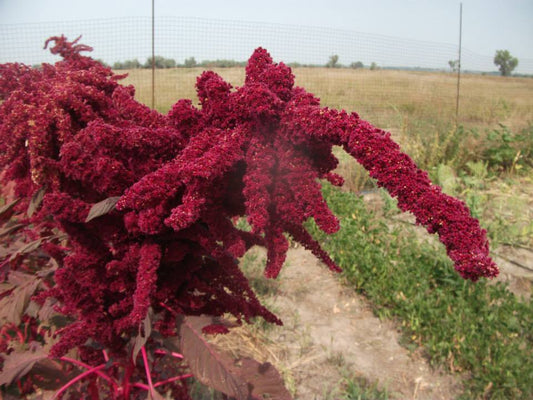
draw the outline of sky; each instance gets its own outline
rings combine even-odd
[[[339,29],[406,39],[456,45],[459,40],[459,13],[460,1],[446,0],[332,0],[272,0],[264,1],[242,0],[155,0],[155,16],[201,17],[208,19],[270,23]],[[519,59],[530,59],[533,63],[533,0],[463,0],[463,17],[462,42],[463,48],[481,56],[493,57],[497,49],[506,49]],[[93,0],[87,1],[67,0],[0,0],[0,25],[60,21],[72,21],[114,17],[151,16],[152,0]]]

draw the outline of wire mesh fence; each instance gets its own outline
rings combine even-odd
[[[235,21],[227,21],[185,17],[157,17],[155,21],[155,54],[169,63],[162,65],[170,68],[158,69],[156,74],[154,107],[165,112],[178,98],[194,98],[194,81],[204,68],[214,69],[236,86],[244,80],[243,65],[255,48],[260,46],[269,50],[275,60],[290,64],[296,76],[296,82],[321,98],[324,105],[355,110],[376,124],[391,125],[390,118],[396,118],[400,107],[415,107],[418,103],[431,104],[438,100],[439,112],[448,113],[451,120],[455,117],[457,74],[453,73],[450,63],[458,59],[458,44],[418,41],[330,28]],[[152,48],[152,20],[148,17],[133,17],[65,22],[0,25],[0,62],[21,62],[32,65],[58,60],[42,47],[48,37],[63,34],[72,40],[82,34],[82,42],[95,48],[91,56],[113,66],[128,69],[129,76],[124,82],[136,84],[138,98],[149,105],[151,97],[152,74],[143,66],[148,66]],[[463,71],[493,73],[497,71],[491,56],[482,56],[463,48],[461,66]],[[517,71],[523,74],[533,74],[533,59],[520,59]],[[414,105],[403,105],[405,97],[412,100]],[[469,96],[467,85],[462,90],[461,96]]]

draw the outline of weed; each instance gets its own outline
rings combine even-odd
[[[345,378],[343,382],[344,390],[343,389],[342,399],[347,400],[389,400],[389,394],[387,389],[380,389],[377,382],[372,383],[362,377],[355,376]]]
[[[487,136],[488,145],[483,154],[489,165],[493,170],[510,172],[517,171],[525,167],[533,167],[533,124],[518,134],[514,133],[507,127],[500,124],[500,128],[492,130]]]

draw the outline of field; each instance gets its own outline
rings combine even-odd
[[[456,74],[387,70],[363,70],[320,68],[294,68],[293,72],[296,78],[296,84],[320,97],[323,105],[357,112],[364,118],[381,127],[393,130],[403,128],[406,117],[421,120],[432,121],[437,126],[455,121],[457,81]],[[512,130],[526,128],[533,119],[533,79],[466,74],[461,76],[459,123],[468,127],[487,128],[499,123],[509,126]],[[155,87],[156,99],[155,108],[164,113],[177,99],[184,98],[195,99],[195,81],[204,69],[198,68],[181,68],[156,71]],[[125,71],[129,76],[122,82],[135,85],[138,99],[149,105],[151,101],[151,70],[138,69]],[[244,68],[217,68],[213,70],[235,86],[242,85],[244,78]]]
[[[301,313],[310,301],[307,291],[282,274],[280,283],[273,286],[252,273],[258,291],[264,292],[264,299],[290,321],[288,331],[282,332],[259,326],[238,334],[243,340],[235,354],[259,352],[281,370],[289,387],[297,394],[312,393],[308,381],[317,379],[311,372],[328,375],[323,398],[365,399],[376,398],[445,398],[453,392],[455,397],[478,398],[521,398],[531,392],[531,376],[519,367],[531,361],[531,337],[527,334],[530,309],[533,232],[533,183],[531,177],[533,138],[533,79],[475,75],[462,75],[458,119],[456,115],[457,76],[453,74],[404,71],[295,68],[296,83],[321,98],[322,105],[358,112],[361,117],[390,132],[408,154],[447,192],[463,199],[488,231],[505,283],[494,286],[481,283],[473,289],[445,271],[451,266],[443,258],[442,251],[412,227],[412,221],[395,211],[394,201],[378,190],[362,169],[339,149],[339,171],[346,179],[347,196],[329,193],[328,198],[346,230],[333,240],[320,239],[345,269],[343,281],[355,289],[350,298],[366,302],[378,317],[395,321],[390,329],[403,331],[401,341],[408,349],[450,376],[423,375],[402,385],[395,381],[393,369],[377,356],[377,347],[368,360],[360,350],[350,357],[351,349],[344,352],[317,339],[325,331],[316,328],[333,310],[328,310],[307,321]],[[156,70],[155,108],[165,113],[178,98],[191,98],[195,104],[194,82],[202,69]],[[151,70],[131,70],[124,83],[135,85],[137,98],[149,106],[151,101]],[[228,68],[215,71],[235,86],[243,84],[244,68]],[[367,371],[360,360],[379,363],[381,376]],[[363,203],[352,209],[345,202],[354,202],[353,193],[365,194]],[[288,268],[310,262],[293,254]],[[283,314],[287,306],[279,296],[291,296],[292,314]],[[478,309],[474,303],[490,299],[495,308]],[[329,296],[317,286],[318,296]],[[399,349],[392,357],[404,358]],[[244,267],[249,269],[250,261],[243,260]],[[517,316],[511,322],[505,315]],[[294,340],[299,341],[295,355]],[[333,313],[339,312],[335,303]],[[361,219],[356,224],[354,215]],[[439,390],[430,387],[442,385]]]
[[[498,129],[503,125],[511,132],[518,133],[531,128],[533,121],[533,79],[466,74],[461,77],[458,119],[456,116],[457,78],[456,74],[387,70],[378,71],[329,68],[294,68],[293,72],[296,78],[296,83],[320,98],[322,105],[357,113],[376,126],[391,132],[407,153],[423,168],[431,168],[444,161],[450,162],[450,154],[441,154],[451,149],[446,149],[460,140],[461,148],[456,150],[454,162],[464,169],[466,161],[473,161],[472,153],[483,150],[485,135],[491,130]],[[202,68],[180,68],[156,71],[155,88],[155,109],[165,113],[177,99],[186,98],[196,101],[195,85],[196,79],[202,72]],[[137,69],[124,72],[130,75],[122,82],[135,85],[137,100],[151,106],[151,70]],[[244,78],[244,68],[220,68],[213,70],[235,86],[242,85]]]

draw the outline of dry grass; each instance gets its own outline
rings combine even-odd
[[[357,112],[364,118],[379,126],[393,130],[401,129],[407,119],[431,119],[435,121],[454,122],[455,116],[457,78],[455,74],[411,71],[381,70],[375,71],[365,70],[316,68],[295,68],[296,84],[304,87],[321,98],[323,105]],[[533,79],[466,74],[461,77],[461,90],[459,122],[468,126],[488,127],[501,122],[514,130],[522,129],[533,122]],[[203,68],[181,68],[156,71],[156,108],[165,113],[174,102],[181,98],[197,99],[194,87],[197,78],[202,72]],[[137,91],[137,98],[146,104],[151,103],[151,70],[140,69],[128,71],[130,76],[122,82],[135,85]],[[244,68],[216,68],[215,71],[235,86],[242,85],[244,80]]]
[[[155,108],[162,112],[167,112],[175,102],[180,99],[191,99],[195,104],[197,100],[195,86],[197,77],[201,75],[203,69],[199,68],[179,68],[175,69],[156,70],[155,79]],[[128,77],[121,82],[124,84],[132,84],[136,89],[136,98],[143,103],[151,106],[151,78],[152,74],[151,70],[143,69],[127,70]],[[244,81],[244,68],[216,68],[212,69],[233,85],[242,85]],[[124,71],[116,71],[121,74]]]
[[[326,68],[294,68],[296,84],[321,98],[322,105],[356,112],[374,125],[392,132],[394,138],[419,166],[429,170],[440,163],[449,163],[457,169],[462,169],[467,161],[480,158],[486,133],[502,124],[507,126],[512,132],[519,132],[533,124],[533,79],[466,74],[462,76],[459,117],[457,124],[464,126],[464,133],[474,128],[477,134],[465,134],[456,130],[456,98],[457,78],[456,74],[429,72],[385,70],[370,71],[366,69]],[[178,68],[156,71],[156,85],[155,108],[164,113],[179,99],[186,98],[197,102],[195,87],[196,79],[204,69],[200,68]],[[365,171],[338,151],[341,161],[340,172],[348,183],[348,189],[357,191],[370,184]],[[122,82],[135,85],[138,101],[151,105],[151,70],[140,69],[129,71],[129,76]],[[244,67],[231,68],[217,68],[213,70],[236,87],[244,83]],[[450,156],[450,142],[455,148]]]

